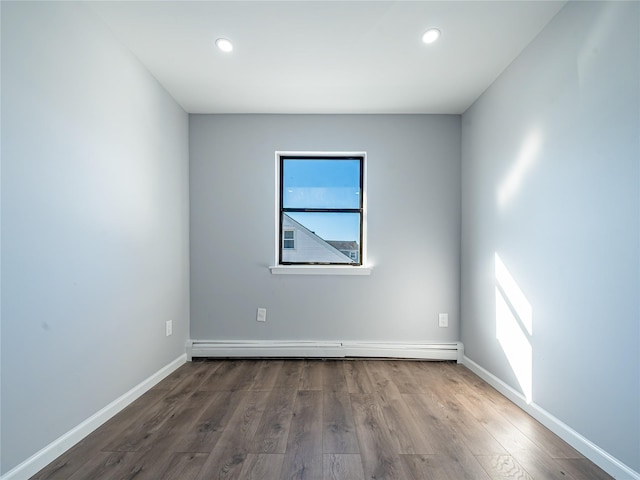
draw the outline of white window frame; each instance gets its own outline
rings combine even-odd
[[[315,275],[370,275],[372,268],[367,261],[368,238],[367,231],[367,154],[363,151],[275,151],[275,183],[274,222],[275,230],[274,253],[274,264],[269,267],[272,274]],[[361,156],[363,160],[362,209],[362,226],[361,265],[356,266],[346,265],[279,265],[280,243],[280,207],[279,203],[280,185],[280,156],[321,156],[329,158],[336,157]]]

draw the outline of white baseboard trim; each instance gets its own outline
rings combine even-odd
[[[183,354],[179,357],[152,375],[72,429],[0,477],[0,480],[23,480],[31,477],[118,413],[141,396],[187,361],[187,355]]]
[[[224,341],[190,340],[187,344],[187,355],[189,360],[195,357],[265,357],[294,358],[298,357],[313,358],[375,357],[438,360],[461,360],[463,350],[461,342],[443,343],[413,344],[374,342],[324,341]]]
[[[464,356],[461,363],[496,389],[519,407],[541,423],[610,475],[619,480],[640,480],[640,474],[629,467],[605,451],[542,408],[534,403],[528,403],[523,395],[489,372],[469,358]]]

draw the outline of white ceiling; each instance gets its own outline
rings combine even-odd
[[[566,1],[290,1],[152,1],[88,2],[124,44],[128,47],[186,111],[193,113],[463,113],[529,43],[562,7]],[[438,27],[443,33],[438,43],[426,45],[421,42],[422,32],[431,27]],[[234,52],[225,55],[213,45],[217,37],[226,37],[234,43]]]

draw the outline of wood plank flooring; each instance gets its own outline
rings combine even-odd
[[[186,364],[36,475],[31,479],[108,480],[213,480],[253,479],[270,480],[363,480],[367,479],[404,480],[527,479],[600,480],[612,478],[464,367],[450,362],[427,362],[392,360],[203,360]]]

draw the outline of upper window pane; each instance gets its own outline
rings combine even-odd
[[[283,159],[282,170],[282,182],[283,208],[334,209],[357,209],[361,207],[361,164],[359,159],[295,159]]]

